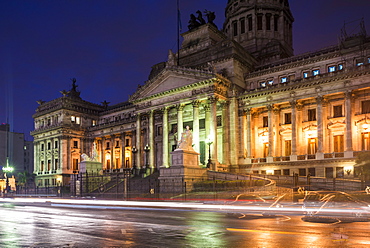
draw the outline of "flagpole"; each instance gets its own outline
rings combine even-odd
[[[180,15],[179,0],[177,0],[177,66],[179,66],[180,49],[180,24],[181,20],[180,19]]]

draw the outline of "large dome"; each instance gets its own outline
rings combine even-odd
[[[228,1],[225,11],[225,20],[223,30],[228,37],[236,41],[240,44],[250,53],[263,63],[258,57],[261,54],[267,54],[263,50],[267,49],[268,44],[279,43],[279,49],[275,49],[275,54],[269,53],[271,59],[278,59],[288,57],[293,55],[292,26],[294,19],[291,13],[288,0],[228,0]]]

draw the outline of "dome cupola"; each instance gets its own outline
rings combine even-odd
[[[262,64],[278,59],[293,56],[292,26],[294,19],[291,13],[288,0],[228,0],[227,6],[225,10],[225,22],[223,28],[224,33],[230,38],[238,42]]]

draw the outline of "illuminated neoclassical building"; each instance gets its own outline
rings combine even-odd
[[[148,175],[154,171],[162,171],[171,167],[171,153],[176,147],[180,134],[187,125],[193,132],[193,147],[199,154],[199,168],[205,168],[209,164],[209,170],[261,174],[290,175],[297,173],[301,176],[337,177],[352,178],[357,176],[354,164],[357,153],[370,149],[370,43],[362,24],[360,33],[348,34],[343,30],[340,44],[314,52],[293,56],[292,39],[292,25],[294,21],[287,0],[273,0],[257,1],[229,0],[226,7],[226,17],[223,29],[219,30],[211,21],[204,24],[195,21],[189,25],[189,31],[182,34],[184,39],[180,51],[175,54],[170,51],[166,62],[155,65],[147,81],[125,102],[110,106],[106,101],[100,105],[81,100],[75,80],[70,91],[63,91],[60,98],[47,102],[41,102],[34,115],[35,125],[34,131],[35,171],[40,186],[68,184],[70,175],[78,172],[82,153],[92,156],[94,146],[103,170],[118,170],[122,168],[135,168],[135,173],[144,173]]]

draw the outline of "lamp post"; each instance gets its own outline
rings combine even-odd
[[[3,167],[2,169],[6,178],[6,183],[5,192],[6,194],[9,190],[9,178],[8,173],[12,173],[14,169],[14,168],[9,166],[8,161],[7,159],[7,163],[6,167]]]
[[[144,150],[146,154],[146,160],[145,164],[144,173],[146,173],[146,169],[150,168],[149,167],[149,154],[150,148],[148,144],[144,147]]]
[[[210,168],[212,164],[211,155],[211,145],[214,143],[212,141],[208,141],[207,144],[209,148],[209,158],[207,164],[207,168]]]
[[[133,173],[135,176],[136,166],[136,154],[138,151],[138,149],[134,146],[132,147],[133,159]]]

